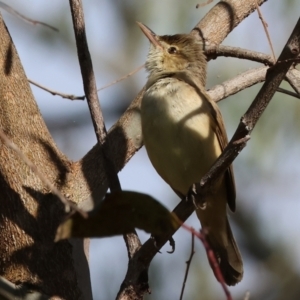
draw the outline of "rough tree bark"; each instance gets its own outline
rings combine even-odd
[[[25,285],[48,295],[66,299],[79,299],[81,292],[79,287],[72,256],[72,246],[67,240],[54,244],[54,237],[56,229],[64,213],[64,208],[60,201],[50,193],[37,176],[9,149],[0,141],[0,200],[1,204],[0,225],[0,265],[1,275],[15,284]],[[51,181],[59,188],[65,187],[64,192],[70,188],[68,183],[72,177],[73,168],[71,163],[65,155],[58,150],[45,124],[34,99],[25,74],[15,48],[6,28],[1,18],[0,26],[0,125],[5,134],[9,137],[38,168],[44,172]],[[74,201],[79,202],[80,195],[76,194],[78,198],[72,197]],[[82,244],[77,249],[84,249]]]

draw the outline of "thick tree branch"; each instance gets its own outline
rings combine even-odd
[[[261,5],[268,0],[251,0],[247,1],[235,0],[224,0],[217,3],[208,13],[194,28],[191,33],[193,35],[197,38],[212,45],[214,44],[218,45],[224,40],[226,36],[248,16],[256,10],[256,5]]]

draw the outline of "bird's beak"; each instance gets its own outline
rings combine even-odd
[[[147,26],[140,22],[137,22],[138,25],[142,31],[152,44],[156,47],[162,48],[162,46],[158,39],[156,34],[149,28]]]

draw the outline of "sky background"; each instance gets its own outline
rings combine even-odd
[[[237,211],[234,216],[230,215],[232,226],[245,263],[244,280],[235,287],[229,288],[235,299],[240,299],[248,291],[253,295],[263,295],[268,297],[256,299],[284,299],[285,289],[300,276],[300,217],[299,185],[300,171],[300,147],[299,143],[300,109],[299,100],[277,93],[255,129],[247,146],[234,162],[237,191]],[[158,34],[188,33],[217,1],[196,10],[197,1],[163,0],[85,0],[84,5],[88,41],[94,65],[98,88],[126,74],[144,63],[148,51],[149,43],[135,23],[140,20]],[[76,95],[84,95],[74,38],[68,1],[54,0],[49,1],[33,0],[8,0],[4,2],[30,18],[47,23],[59,29],[58,33],[38,25],[32,26],[1,10],[19,54],[28,78],[55,90]],[[86,102],[62,99],[32,86],[32,91],[49,128],[60,149],[73,160],[81,159],[94,145],[96,141]],[[95,300],[114,299],[126,272],[127,266],[127,253],[122,237],[92,239],[90,254],[92,285]],[[146,299],[178,299],[185,270],[185,262],[189,257],[191,236],[181,228],[174,236],[177,251],[171,255],[166,253],[170,246],[163,247],[162,254],[157,254],[150,268],[150,284],[153,294]],[[171,210],[179,203],[177,197],[156,173],[143,147],[129,162],[119,174],[122,188],[150,194]],[[267,23],[276,56],[280,54],[299,17],[299,3],[292,1],[270,0],[260,8]],[[108,129],[112,126],[146,82],[147,74],[143,70],[124,81],[100,92],[99,97]],[[225,298],[210,269],[203,246],[197,240],[196,250],[186,288],[185,299],[221,299]],[[270,54],[270,48],[257,13],[253,13],[226,38],[223,44],[264,52]],[[257,85],[221,102],[220,106],[230,139],[237,126],[240,118],[253,100],[261,85]],[[207,89],[259,64],[229,58],[220,58],[209,63]],[[198,229],[199,223],[194,214],[186,223]],[[149,236],[139,231],[141,239],[145,241]],[[285,280],[281,280],[283,267]],[[300,295],[297,289],[295,299]]]

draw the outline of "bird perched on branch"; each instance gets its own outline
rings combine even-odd
[[[217,105],[207,94],[205,88],[207,62],[200,43],[191,36],[184,34],[158,36],[143,24],[138,22],[139,26],[150,42],[150,48],[146,63],[146,68],[149,74],[145,93],[142,100],[141,109],[142,130],[144,143],[151,162],[158,173],[172,188],[179,195],[183,198],[188,194],[192,185],[199,182],[219,156],[227,144],[227,137],[222,117]],[[226,214],[227,203],[231,210],[235,211],[235,187],[232,167],[231,166],[206,195],[202,195],[200,207],[195,210],[202,226],[207,231],[207,239],[217,258],[224,278],[227,285],[234,285],[242,279],[243,273],[243,265],[241,256],[235,241]]]

